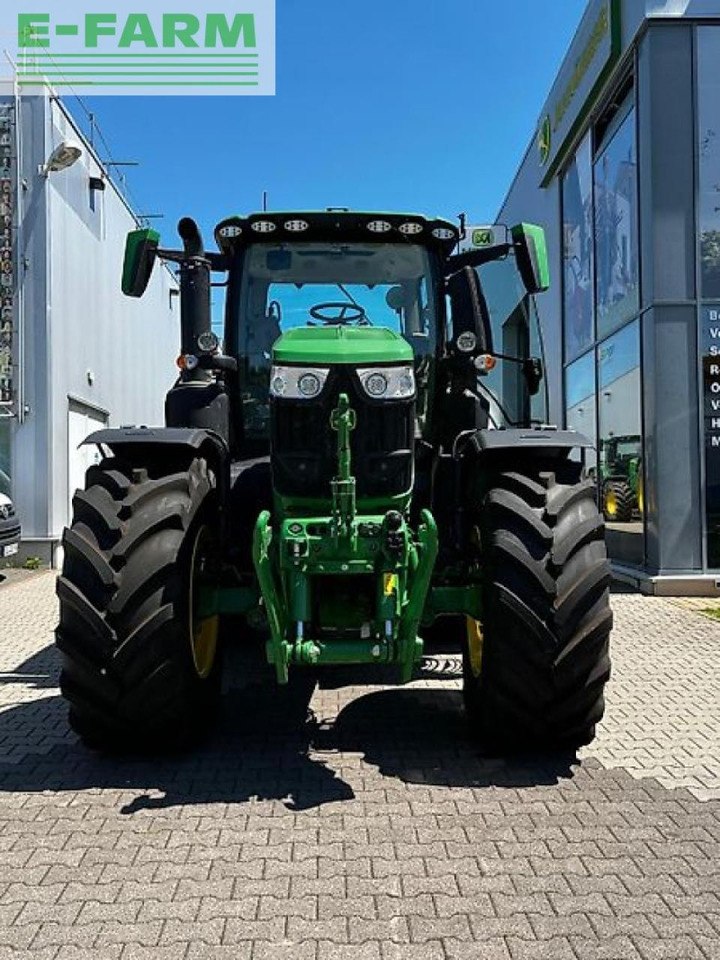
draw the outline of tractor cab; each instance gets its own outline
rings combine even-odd
[[[414,214],[381,214],[334,210],[318,212],[257,214],[223,220],[214,231],[220,253],[206,252],[195,223],[187,218],[179,224],[185,247],[182,252],[158,249],[159,237],[155,230],[137,230],[128,237],[122,290],[131,296],[143,295],[156,256],[179,263],[184,314],[180,382],[170,401],[169,420],[186,423],[194,407],[198,426],[220,429],[224,419],[235,456],[267,455],[271,433],[270,404],[274,345],[289,331],[304,329],[302,357],[311,359],[312,345],[325,343],[321,330],[346,329],[345,363],[350,361],[378,329],[390,330],[410,346],[417,390],[415,411],[421,436],[433,443],[452,444],[458,431],[476,426],[496,429],[545,423],[548,399],[543,379],[542,342],[533,296],[549,286],[544,233],[538,228],[523,223],[513,228],[472,229]],[[219,360],[220,342],[210,332],[209,288],[211,270],[228,273],[223,344],[226,360]],[[210,386],[204,396],[182,389],[182,384],[210,381],[210,371],[221,369],[229,391],[229,405],[216,400]]]
[[[267,449],[271,433],[270,404],[282,381],[273,376],[273,347],[284,356],[292,355],[291,366],[318,364],[321,380],[329,364],[393,363],[392,339],[378,340],[378,330],[389,331],[408,345],[412,365],[415,432],[433,444],[454,442],[454,428],[519,426],[546,420],[546,396],[541,386],[542,350],[533,295],[547,286],[544,238],[525,225],[493,235],[501,241],[463,250],[461,228],[449,221],[402,214],[369,214],[327,211],[315,213],[261,214],[224,221],[216,229],[216,241],[230,264],[225,330],[226,351],[238,360],[237,385],[245,449],[257,453]],[[296,385],[285,382],[283,398],[304,401],[308,411],[321,392],[316,373]],[[379,403],[401,399],[376,376],[371,399]],[[470,388],[476,395],[458,421],[457,394]],[[452,394],[449,406],[438,394]],[[385,356],[379,342],[385,342],[390,352]]]

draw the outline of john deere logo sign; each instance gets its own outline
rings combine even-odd
[[[538,160],[543,169],[542,184],[546,185],[563,160],[570,145],[602,88],[620,54],[622,42],[620,26],[621,8],[620,0],[591,0],[542,113],[537,135]]]
[[[21,92],[38,93],[39,86],[97,94],[274,94],[274,0],[240,0],[239,7],[228,8],[228,0],[214,1],[210,11],[197,12],[197,5],[166,8],[162,0],[145,0],[140,13],[132,0],[98,4],[101,10],[92,7],[93,0],[67,0],[50,11],[27,12],[27,0],[11,0],[2,7],[0,27],[17,36],[16,79]]]
[[[545,166],[550,156],[552,145],[552,124],[550,116],[546,115],[540,126],[538,134],[538,147],[541,165]]]

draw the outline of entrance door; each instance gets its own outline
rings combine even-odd
[[[108,423],[108,416],[106,412],[74,400],[70,400],[68,411],[68,525],[72,516],[72,498],[75,490],[85,488],[85,474],[88,468],[101,459],[98,449],[93,445],[81,446],[83,440],[94,431],[104,428]]]

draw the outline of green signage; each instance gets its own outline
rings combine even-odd
[[[541,123],[538,134],[538,148],[540,157],[540,161],[543,166],[546,165],[550,156],[552,145],[552,124],[550,116],[547,114]]]
[[[620,55],[621,49],[621,0],[596,0],[587,10],[543,111],[537,134],[538,159],[543,170],[542,186],[546,185],[564,159],[565,153]]]

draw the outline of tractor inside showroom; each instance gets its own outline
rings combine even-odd
[[[544,232],[533,225],[467,231],[444,219],[332,210],[322,212],[257,214],[224,220],[216,229],[217,251],[207,252],[194,220],[179,222],[182,250],[161,249],[155,230],[135,230],[127,238],[122,287],[127,296],[142,296],[157,259],[178,265],[181,300],[180,374],[166,398],[164,427],[105,429],[86,438],[103,453],[74,497],[73,523],[65,533],[57,642],[63,661],[61,684],[73,727],[88,744],[99,748],[165,746],[192,742],[212,718],[220,692],[221,617],[234,625],[238,643],[265,630],[267,659],[280,685],[303,669],[320,678],[336,665],[385,665],[400,683],[410,681],[423,653],[423,639],[436,621],[462,652],[466,710],[472,734],[493,751],[578,747],[590,741],[603,711],[603,690],[609,675],[610,573],[594,482],[583,471],[585,437],[547,425],[541,344],[533,297],[549,285]],[[227,278],[223,339],[211,330],[211,274]]]
[[[602,483],[602,493],[603,511],[607,521],[628,522],[632,520],[637,509],[641,517],[644,509],[642,453],[642,438],[638,435],[615,436],[602,440],[600,444],[600,472]]]

